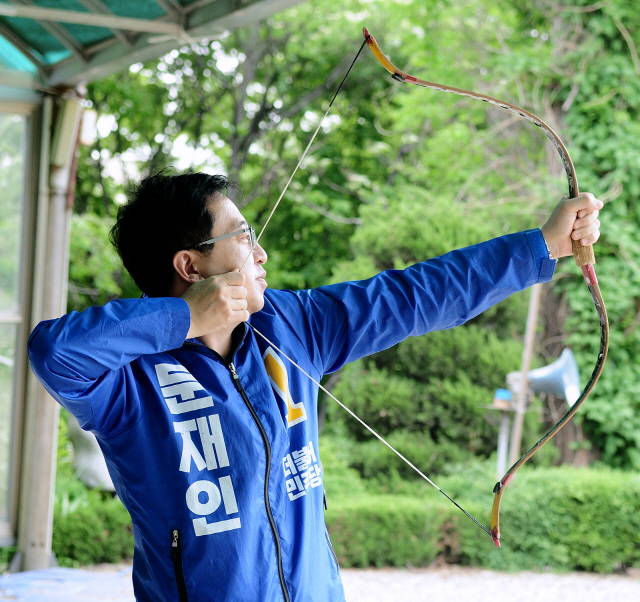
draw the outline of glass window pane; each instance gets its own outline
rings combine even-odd
[[[20,115],[0,114],[0,321],[0,528],[4,532],[9,519],[11,453],[12,449],[12,426],[15,403],[15,362],[17,339],[22,315],[20,271],[22,246],[23,188],[25,164],[26,117]]]
[[[14,388],[13,375],[14,360],[15,354],[17,324],[0,324],[0,521],[8,521],[9,491],[8,493],[12,429],[13,392]]]
[[[23,142],[25,126],[25,117],[17,115],[0,114],[0,189],[1,193],[0,198],[0,321],[4,312],[17,313],[19,309],[19,269],[21,236],[23,168]]]

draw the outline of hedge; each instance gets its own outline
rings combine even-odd
[[[403,496],[381,495],[342,501],[339,506],[330,505],[326,515],[326,521],[334,550],[342,567],[395,566],[422,566],[430,564],[440,552],[439,546],[441,522],[439,512],[432,507],[431,511],[427,511],[423,502]]]
[[[569,467],[522,469],[503,495],[501,514],[502,549],[495,549],[490,537],[436,491],[398,481],[394,487],[396,494],[383,493],[383,484],[360,480],[353,470],[343,468],[333,449],[328,449],[325,474],[328,503],[326,521],[334,549],[342,567],[427,566],[436,560],[503,570],[585,570],[605,573],[640,565],[640,475],[604,468],[577,469]],[[132,557],[133,539],[130,518],[118,498],[81,488],[76,479],[69,479],[56,503],[52,548],[62,565],[75,566],[104,562],[115,562]],[[456,475],[440,478],[437,483],[478,519],[488,525],[493,495],[492,465],[476,464],[460,468]]]
[[[560,467],[530,470],[522,469],[504,493],[501,512],[502,549],[495,548],[490,537],[437,492],[419,498],[388,495],[341,497],[330,499],[326,519],[335,551],[342,567],[391,566],[426,566],[438,558],[448,562],[508,570],[546,569],[609,572],[640,565],[640,476],[607,469],[579,469]],[[458,497],[459,503],[488,526],[492,494],[482,504],[475,500]],[[493,482],[484,484],[491,491]],[[441,486],[446,490],[444,478]]]
[[[59,423],[57,467],[52,544],[52,549],[60,565],[74,567],[102,563],[115,563],[132,558],[134,547],[133,529],[130,516],[119,499],[112,494],[95,489],[88,489],[85,484],[76,477],[72,468],[72,448],[68,434],[67,419],[68,413],[63,409]]]
[[[59,505],[55,506],[52,548],[58,562],[62,566],[74,567],[102,563],[115,563],[132,558],[134,546],[133,531],[130,516],[118,498],[115,498],[92,491],[83,504],[67,512]]]

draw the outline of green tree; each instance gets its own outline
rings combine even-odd
[[[519,33],[545,32],[554,43],[555,51],[529,71],[528,81],[537,81],[551,107],[565,125],[582,188],[596,191],[607,204],[601,216],[603,236],[597,248],[599,281],[605,296],[612,332],[608,363],[599,384],[583,410],[585,430],[603,461],[614,466],[639,469],[640,465],[640,398],[637,391],[639,354],[637,325],[639,304],[638,271],[640,249],[633,234],[639,225],[638,202],[640,166],[638,114],[640,107],[640,63],[638,56],[640,21],[636,3],[626,0],[598,3],[577,1],[560,5],[544,0],[533,3],[513,2],[520,17]],[[576,352],[584,381],[591,371],[598,348],[598,338],[595,332],[596,319],[588,292],[581,282],[576,268],[568,262],[561,267],[561,274],[572,277],[558,279],[556,290],[559,299],[567,303],[570,311],[562,329],[569,335],[567,341]]]
[[[90,86],[87,97],[100,112],[105,130],[93,149],[84,150],[79,172],[71,281],[71,303],[78,307],[133,290],[109,249],[93,243],[108,230],[131,178],[169,166],[227,172],[240,181],[245,193],[236,200],[251,223],[263,224],[359,44],[361,27],[366,24],[396,65],[420,77],[506,99],[541,116],[567,140],[582,185],[610,202],[602,216],[603,238],[597,249],[599,276],[611,316],[613,345],[604,377],[583,411],[586,433],[604,462],[623,467],[640,467],[640,430],[637,388],[640,249],[633,236],[637,225],[639,75],[637,6],[630,0],[612,0],[608,3],[507,0],[417,1],[400,3],[319,1],[303,3],[258,25],[174,51],[163,58]],[[370,275],[384,268],[397,268],[496,235],[540,225],[560,196],[566,193],[566,179],[555,148],[537,128],[502,109],[467,99],[395,83],[365,49],[263,239],[269,254],[271,286],[299,288]],[[344,371],[337,390],[384,431],[406,439],[406,445],[438,471],[448,463],[490,454],[495,436],[481,409],[508,371],[518,367],[527,298],[519,294],[457,330],[406,343]],[[577,270],[567,259],[546,295],[537,348],[540,363],[547,363],[570,343],[585,379],[592,367],[598,342],[594,309]],[[348,427],[353,445],[369,445],[362,433]],[[532,439],[538,430],[532,418],[526,438]],[[341,428],[331,416],[332,429]]]
[[[252,27],[240,29],[222,38],[182,47],[152,63],[133,65],[129,72],[89,85],[87,98],[102,116],[103,136],[86,152],[81,163],[76,205],[77,213],[89,211],[112,220],[116,210],[115,199],[122,200],[130,180],[166,167],[225,172],[238,181],[245,193],[236,200],[251,222],[263,223],[299,158],[359,44],[360,27],[352,17],[354,37],[336,36],[342,18],[367,5],[355,0],[345,9],[337,1],[323,3],[330,17],[318,18],[315,3],[302,4]],[[292,287],[318,286],[327,280],[336,261],[348,255],[348,238],[358,223],[357,210],[367,192],[362,188],[363,171],[375,172],[377,168],[358,152],[358,143],[374,135],[369,98],[384,83],[367,73],[377,72],[377,65],[363,63],[358,77],[348,79],[331,117],[327,120],[309,156],[265,235],[264,244],[272,251],[270,283],[277,286]]]
[[[537,2],[501,2],[492,8],[475,1],[440,6],[441,12],[427,11],[416,2],[401,8],[412,26],[411,32],[397,26],[381,44],[399,66],[427,79],[482,92],[510,101],[544,117],[568,142],[583,189],[592,190],[609,203],[602,215],[603,237],[597,249],[600,281],[608,305],[612,330],[610,360],[602,379],[583,411],[586,432],[594,446],[593,455],[612,465],[637,468],[640,430],[637,388],[638,248],[633,236],[637,220],[638,157],[637,142],[640,65],[636,44],[639,20],[635,3],[623,0],[606,3],[574,2],[558,4],[541,0]],[[559,196],[566,193],[566,179],[554,148],[531,125],[497,109],[436,93],[400,86],[385,96],[384,110],[378,114],[386,135],[386,145],[380,148],[380,163],[387,161],[393,186],[383,192],[380,205],[394,207],[391,199],[411,184],[457,207],[469,220],[484,222],[491,234],[539,225]],[[599,341],[595,309],[577,268],[569,259],[560,264],[558,277],[547,294],[537,349],[543,363],[559,355],[562,346],[571,345],[578,358],[584,383],[593,366]],[[383,265],[400,267],[410,260],[397,238],[391,241],[382,219],[377,225],[383,233],[371,254],[358,246],[363,232],[354,234],[355,258],[351,266],[342,265],[336,275],[341,278],[352,269],[359,274],[369,274]],[[483,326],[512,336],[521,330],[522,316],[508,310],[514,321],[489,313],[478,320]],[[403,52],[412,57],[409,67],[395,53],[401,42]],[[437,241],[447,249],[461,242],[444,236]],[[407,375],[409,367],[400,361],[398,371]],[[408,224],[408,237],[413,239],[415,226]],[[426,365],[423,378],[435,378]],[[471,364],[462,363],[464,373],[469,373]],[[386,363],[375,357],[376,365]]]

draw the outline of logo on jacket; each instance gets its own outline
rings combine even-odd
[[[283,467],[287,492],[290,501],[292,501],[306,495],[308,489],[318,487],[322,485],[322,467],[316,455],[312,441],[307,445],[286,455],[283,459]]]
[[[185,501],[188,509],[199,518],[192,518],[195,536],[210,535],[241,528],[241,524],[239,512],[231,476],[220,474],[219,469],[230,467],[220,416],[214,412],[194,417],[182,416],[191,412],[214,407],[212,396],[196,396],[194,392],[206,390],[185,367],[179,364],[157,364],[155,368],[158,381],[165,402],[170,412],[176,417],[173,422],[174,431],[181,436],[182,448],[179,471],[190,474],[194,467],[197,473],[207,469],[206,478],[192,482],[185,492]]]
[[[263,354],[263,358],[266,370],[273,388],[280,400],[286,413],[287,424],[289,428],[294,425],[307,420],[307,415],[306,410],[302,402],[294,402],[289,391],[288,374],[284,364],[282,360],[270,346]]]

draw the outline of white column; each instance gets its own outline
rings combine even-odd
[[[79,125],[80,107],[76,100],[62,100],[56,117],[51,152],[48,152],[50,132],[48,127],[43,128],[43,147],[40,184],[41,192],[40,205],[46,205],[38,216],[34,286],[33,322],[58,317],[66,313],[71,212],[67,200],[70,181],[71,165]],[[12,568],[31,570],[50,567],[53,559],[51,549],[59,406],[33,377],[29,380],[26,409],[19,519],[18,547],[20,556]],[[43,189],[49,192],[43,196]]]

